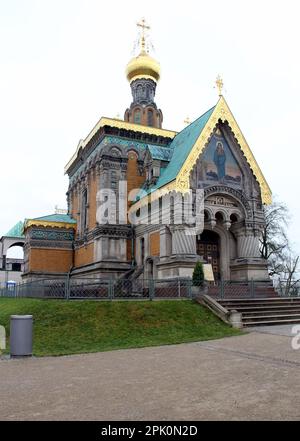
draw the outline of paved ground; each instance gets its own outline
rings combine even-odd
[[[267,333],[277,335],[283,335],[293,337],[291,336],[296,335],[293,332],[293,327],[294,329],[295,325],[278,325],[276,326],[255,327],[249,328],[248,327],[247,331],[254,332]],[[298,325],[295,326],[300,326],[300,324]]]
[[[215,341],[151,348],[118,351],[75,356],[21,360],[0,360],[0,420],[117,420],[177,420],[234,420],[247,419],[300,420],[300,351],[293,350],[289,336],[253,331],[246,335]]]

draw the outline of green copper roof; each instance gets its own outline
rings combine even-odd
[[[7,237],[12,237],[23,238],[25,237],[23,233],[23,223],[24,222],[20,221],[12,228],[11,228],[7,234],[4,235]]]
[[[148,144],[148,149],[150,153],[152,158],[164,161],[169,161],[172,155],[172,149],[168,147],[164,147],[152,145]]]
[[[176,136],[169,146],[173,151],[172,157],[170,162],[159,179],[156,185],[158,189],[159,188],[168,183],[172,181],[176,178],[186,159],[192,148],[200,135],[211,115],[215,107],[214,107],[192,123],[179,133]]]
[[[150,193],[176,179],[176,178],[186,159],[205,126],[216,107],[214,106],[200,117],[180,132],[176,136],[168,147],[172,152],[172,157],[167,167],[161,171],[161,174],[156,184],[148,189],[148,193]],[[139,199],[139,194],[136,198]]]
[[[52,214],[54,215],[50,215],[32,219],[33,220],[43,221],[50,222],[68,223],[72,223],[76,224],[76,221],[66,214]]]

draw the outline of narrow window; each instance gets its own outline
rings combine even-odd
[[[144,238],[142,238],[140,239],[141,253],[141,261],[142,265],[144,264],[145,254],[145,242]]]
[[[139,124],[141,123],[141,113],[140,109],[136,109],[134,113],[134,123]]]
[[[84,232],[87,228],[87,190],[84,190],[83,194],[82,195],[82,229]]]
[[[148,126],[152,127],[153,125],[153,110],[149,109],[148,112],[147,116],[148,122]]]

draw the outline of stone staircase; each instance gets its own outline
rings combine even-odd
[[[224,299],[217,299],[218,303],[228,310],[231,311],[235,310],[242,314],[242,319],[243,327],[280,325],[289,324],[295,324],[300,323],[300,297],[278,297],[274,297],[258,298]]]
[[[209,285],[207,294],[212,297],[217,299],[221,297],[221,294],[225,299],[227,298],[231,299],[250,298],[254,293],[255,298],[277,298],[278,296],[271,282],[255,282],[253,286],[251,286],[251,282],[224,282],[222,290],[220,284],[216,285]]]

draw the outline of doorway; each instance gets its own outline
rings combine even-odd
[[[220,238],[218,234],[212,231],[204,230],[202,234],[197,236],[197,240],[196,244],[197,250],[197,254],[203,257],[204,261],[212,266],[213,271],[215,280],[220,280],[221,276],[220,259]]]

